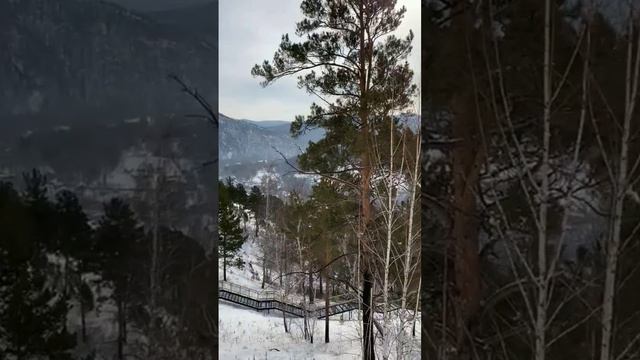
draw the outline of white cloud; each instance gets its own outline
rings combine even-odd
[[[219,39],[219,110],[229,117],[257,120],[282,120],[291,121],[296,115],[307,114],[309,107],[315,98],[298,88],[296,79],[292,78],[281,80],[265,89],[259,85],[259,79],[251,77],[250,71],[253,65],[267,59],[271,59],[280,42],[281,36],[286,33],[293,34],[295,30],[295,23],[303,18],[299,9],[300,0],[224,0],[219,3],[220,34]],[[405,36],[411,28],[414,33],[414,49],[409,60],[416,73],[416,84],[420,81],[420,0],[399,0],[397,4],[407,6],[407,12],[403,23],[398,31],[400,36]]]

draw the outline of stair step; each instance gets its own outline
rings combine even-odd
[[[267,296],[261,296],[259,292],[241,286],[228,283],[220,283],[219,298],[227,300],[258,310],[269,310],[273,309],[288,313],[299,317],[310,316],[321,318],[357,309],[357,305],[352,302],[331,305],[328,309],[322,308],[306,311],[298,306],[286,303],[276,300],[273,295]],[[234,288],[240,290],[241,294],[233,292]],[[255,294],[256,298],[252,298],[250,294]]]

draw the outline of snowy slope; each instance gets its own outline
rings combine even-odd
[[[277,314],[269,314],[252,311],[221,301],[219,307],[219,339],[220,343],[219,354],[221,359],[272,359],[293,360],[316,359],[356,360],[360,358],[360,342],[358,334],[357,319],[340,321],[340,315],[336,316],[330,320],[330,344],[324,344],[324,321],[315,321],[314,334],[314,345],[303,340],[302,319],[286,319],[291,329],[290,333],[285,333],[282,316]]]
[[[303,319],[287,317],[289,332],[285,332],[282,314],[275,311],[268,313],[260,312],[219,299],[219,353],[221,359],[284,359],[302,360],[311,359],[315,360],[330,359],[344,360],[361,358],[361,346],[362,330],[359,310],[330,317],[330,343],[324,344],[325,319],[311,319],[311,325],[313,329],[314,344],[303,338]],[[249,237],[239,252],[246,264],[243,269],[227,268],[227,281],[239,285],[260,291],[262,271],[260,264],[261,252],[259,242],[255,235],[255,221],[251,215],[244,233]],[[416,360],[420,358],[420,338],[419,334],[420,324],[419,319],[416,324],[417,334],[416,338],[405,335],[401,339],[405,343],[403,360]],[[399,322],[397,316],[389,330],[392,337],[397,340],[401,338],[398,334]],[[288,298],[294,302],[301,301],[303,296],[289,293]],[[380,342],[376,344],[378,355],[383,354]],[[277,290],[277,287],[266,285],[264,290]],[[323,306],[324,300],[318,299],[316,306]],[[382,321],[381,314],[375,314],[377,321]],[[220,263],[220,278],[222,278],[222,263]],[[391,354],[390,359],[401,359]],[[261,230],[259,236],[263,235]]]
[[[330,344],[324,344],[324,320],[315,319],[311,321],[314,326],[314,345],[303,339],[303,320],[287,317],[287,322],[290,332],[285,333],[282,314],[259,312],[224,301],[220,299],[219,310],[219,353],[221,359],[300,359],[360,359],[359,324],[356,311],[330,317]],[[256,290],[261,290],[261,279],[262,269],[260,265],[261,252],[255,234],[255,221],[252,217],[246,225],[246,234],[248,238],[241,251],[241,255],[246,264],[243,269],[227,268],[227,281]],[[220,278],[223,267],[220,263]],[[267,289],[275,289],[268,285]],[[290,297],[297,300],[297,296]]]

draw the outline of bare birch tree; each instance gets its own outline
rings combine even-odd
[[[633,118],[636,103],[640,73],[640,36],[636,35],[638,27],[636,10],[633,1],[629,1],[627,37],[627,57],[625,87],[625,102],[623,123],[620,144],[620,149],[617,172],[613,191],[611,236],[607,244],[607,249],[602,316],[602,334],[600,350],[600,360],[610,360],[614,354],[612,347],[612,342],[614,318],[614,309],[618,263],[622,233],[622,220],[624,201],[627,195],[628,185],[629,148],[631,133],[631,122]],[[636,48],[634,57],[634,37],[637,37]]]

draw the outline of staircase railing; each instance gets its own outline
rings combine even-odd
[[[244,296],[257,300],[276,300],[284,302],[284,294],[278,291],[268,290],[257,290],[253,289],[226,281],[219,280],[219,290],[222,290],[235,293]]]
[[[280,291],[268,290],[256,290],[251,288],[236,284],[227,281],[219,280],[219,290],[238,295],[260,302],[273,301],[277,303],[270,305],[274,308],[292,313],[303,317],[305,309],[309,317],[322,317],[326,316],[325,304],[307,304],[304,310],[302,304],[296,304],[288,300],[284,293]],[[339,295],[330,297],[329,316],[339,313],[356,309],[358,308],[357,301],[354,300],[352,296],[344,295]],[[260,310],[262,305],[256,309]]]

